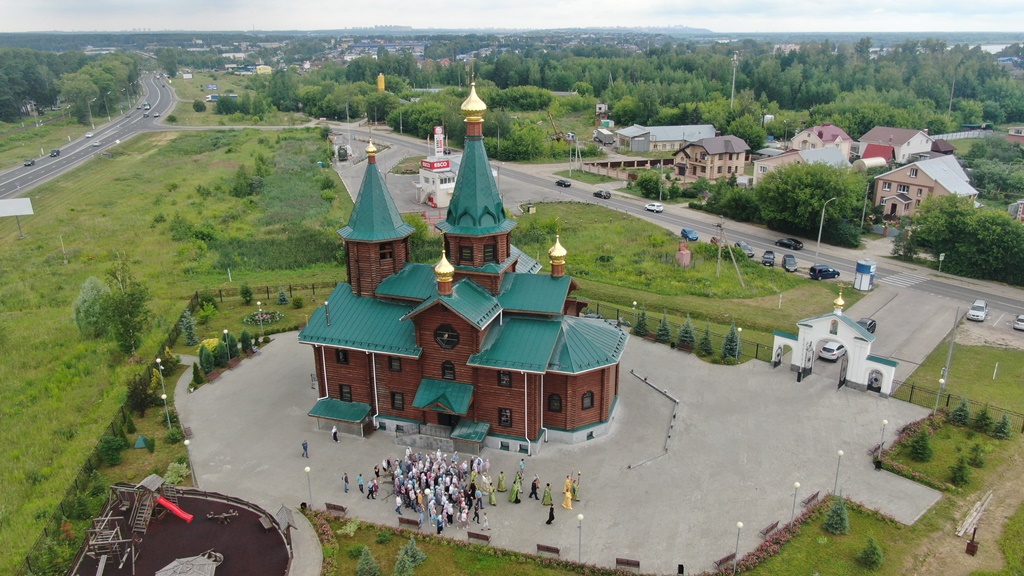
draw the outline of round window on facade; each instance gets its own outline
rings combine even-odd
[[[436,328],[434,334],[436,342],[443,348],[447,349],[451,349],[455,347],[459,344],[459,335],[451,325],[444,324]]]

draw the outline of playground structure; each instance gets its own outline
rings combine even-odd
[[[172,486],[164,483],[163,477],[152,474],[136,485],[117,484],[110,487],[110,493],[104,515],[93,520],[93,527],[88,530],[86,554],[100,562],[96,575],[101,576],[112,559],[118,562],[118,568],[122,568],[130,558],[132,564],[132,573],[135,574],[135,563],[139,554],[136,545],[141,543],[154,515],[159,519],[168,511],[190,524],[194,517],[177,506],[178,491]],[[157,510],[156,505],[162,506]]]

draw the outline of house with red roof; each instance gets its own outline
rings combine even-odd
[[[811,127],[796,134],[791,141],[791,148],[798,150],[811,150],[829,147],[839,148],[845,157],[849,159],[854,141],[842,128],[829,123]]]
[[[857,143],[857,155],[862,158],[867,158],[866,153],[876,153],[877,148],[867,149],[872,144],[891,147],[893,151],[892,161],[902,164],[911,160],[914,155],[928,153],[932,148],[933,140],[926,131],[911,129],[877,126],[862,136]]]

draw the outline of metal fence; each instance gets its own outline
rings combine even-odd
[[[985,407],[994,421],[999,421],[1005,414],[1008,418],[1012,429],[1024,434],[1024,414],[988,404],[967,399],[961,396],[911,384],[909,385],[896,381],[894,390],[889,396],[928,408],[949,411],[958,407],[962,401],[966,401],[972,418]]]
[[[607,321],[613,324],[619,322],[621,327],[628,331],[635,325],[641,311],[632,309],[625,310],[611,306],[602,306],[596,302],[588,311],[600,315]],[[744,341],[741,331],[739,335],[740,358],[750,358],[767,362],[772,362],[772,346],[756,342]],[[709,333],[715,355],[720,355],[727,335],[711,331]],[[656,335],[661,318],[647,313],[648,338],[652,338]],[[676,346],[681,324],[668,322],[670,335],[670,345]],[[700,326],[700,322],[693,322],[695,339],[699,342],[705,329]]]

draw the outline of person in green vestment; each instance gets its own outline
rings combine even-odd
[[[553,501],[551,492],[550,483],[547,483],[543,494],[542,501],[542,505],[547,506],[551,505]]]
[[[496,491],[493,483],[490,484],[489,499],[489,504],[492,506],[496,506]]]
[[[572,483],[572,496],[574,501],[580,501],[579,492],[579,488],[581,476],[581,472],[578,472],[576,480]]]
[[[521,489],[519,483],[515,481],[512,485],[509,496],[509,502],[516,503],[520,502],[519,494]]]
[[[477,473],[474,469],[470,475],[470,484],[474,484],[476,483]]]
[[[497,491],[502,492],[508,491],[505,484],[505,480],[503,471],[499,473],[499,479],[498,484]]]

